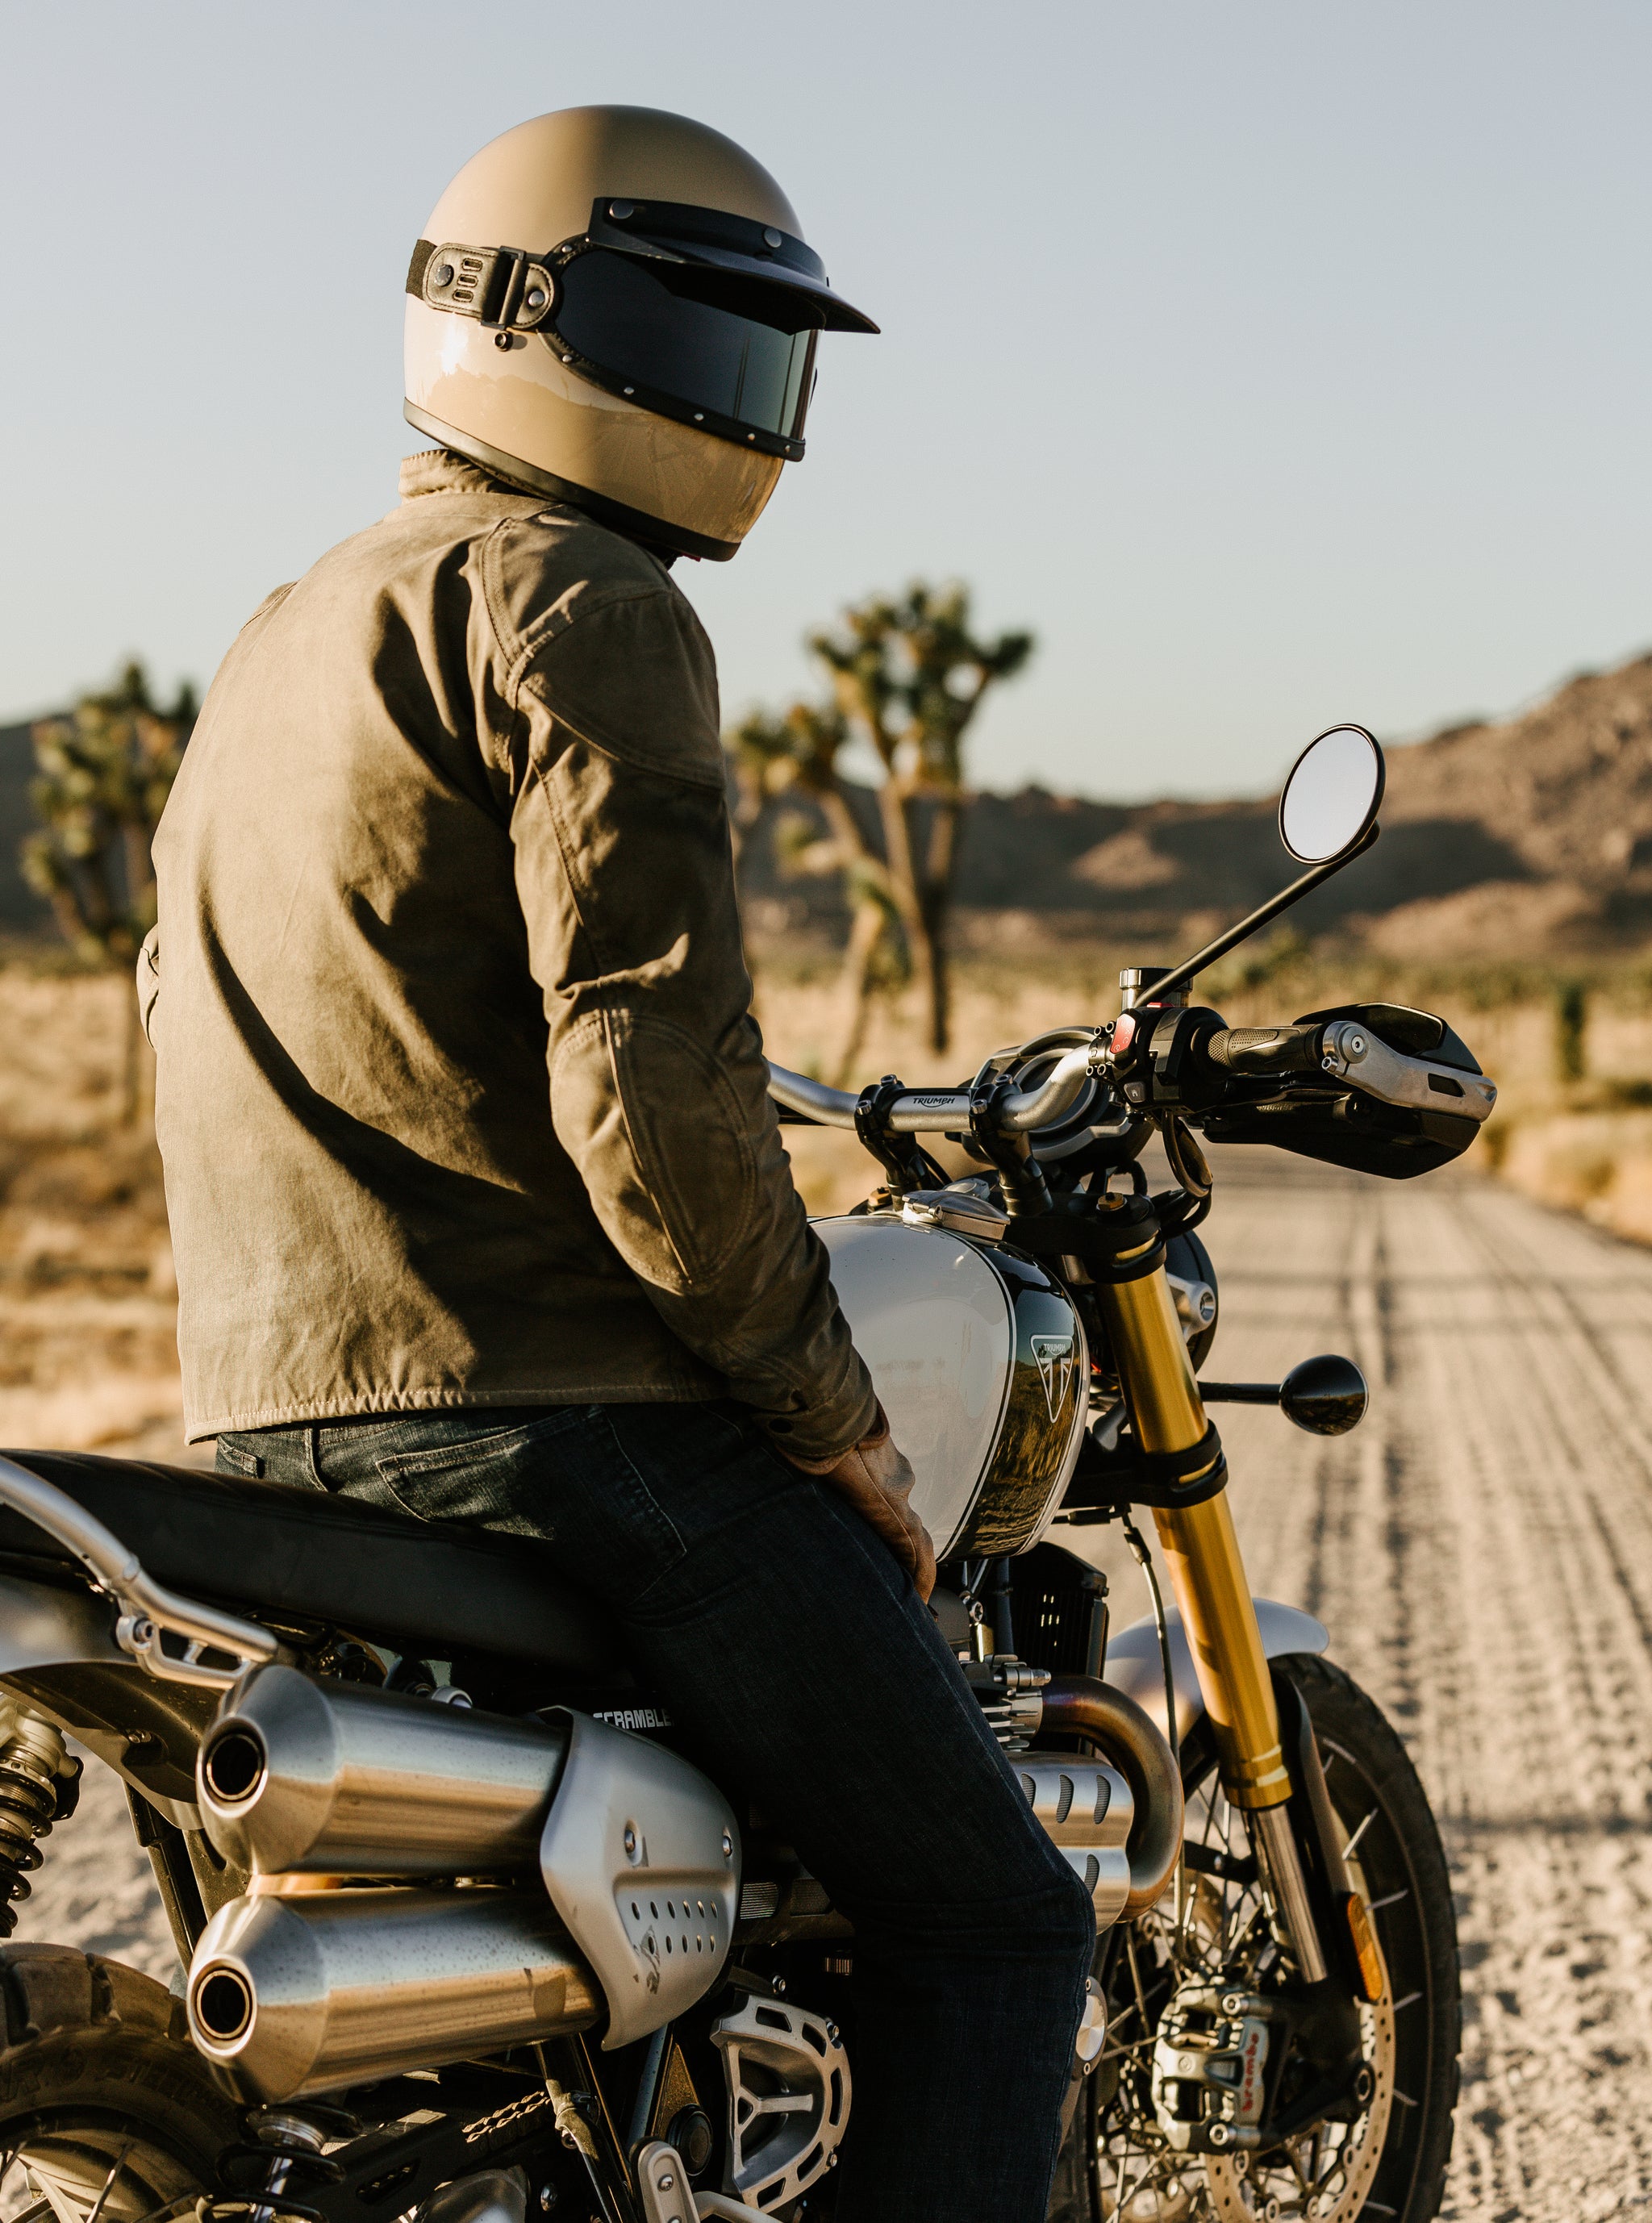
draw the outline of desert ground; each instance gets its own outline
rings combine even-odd
[[[1390,1186],[1263,1153],[1220,1152],[1216,1209],[1205,1231],[1222,1285],[1218,1370],[1225,1378],[1273,1376],[1314,1351],[1346,1351],[1371,1381],[1372,1414],[1354,1435],[1334,1442],[1299,1435],[1273,1413],[1223,1408],[1236,1514],[1258,1590],[1308,1608],[1331,1628],[1333,1655],[1374,1693],[1408,1740],[1441,1817],[1457,1892],[1467,2014],[1463,2092],[1447,2215],[1486,2223],[1590,2223],[1652,2204],[1652,1254],[1472,1170]],[[44,978],[1,972],[0,1442],[126,1447],[182,1458],[172,1336],[173,1279],[152,1145],[117,1124],[120,984]],[[80,1813],[53,1837],[16,1935],[79,1942],[171,1977],[177,1967],[117,1782],[94,1762]],[[995,1042],[1113,1004],[1034,986],[968,992],[960,1012],[961,1069]],[[841,1208],[867,1187],[865,1162],[845,1138],[798,1136],[795,1162],[817,1209]],[[832,1023],[829,984],[769,996],[763,1016],[778,1057],[808,1062]],[[1543,1017],[1460,1021],[1489,1069],[1540,1049]],[[1114,1579],[1116,1618],[1135,1616],[1140,1578],[1103,1531],[1081,1531]],[[935,1074],[892,1025],[867,1043],[868,1068]]]

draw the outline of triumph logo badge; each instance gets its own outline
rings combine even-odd
[[[1070,1335],[1033,1335],[1030,1339],[1031,1351],[1039,1370],[1050,1420],[1056,1422],[1064,1407],[1075,1366],[1074,1341]]]

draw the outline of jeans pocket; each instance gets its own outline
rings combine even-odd
[[[549,1455],[557,1441],[578,1429],[586,1416],[579,1407],[549,1412],[534,1420],[471,1430],[424,1447],[382,1456],[372,1462],[377,1479],[397,1507],[417,1519],[467,1521],[496,1530],[545,1539],[552,1533],[550,1503],[554,1471]]]
[[[216,1439],[215,1470],[220,1474],[228,1474],[250,1479],[262,1479],[265,1476],[264,1460],[231,1436],[224,1435]]]
[[[647,1470],[653,1463],[640,1443],[628,1447],[624,1436],[632,1431],[617,1425],[613,1409],[592,1407],[591,1474],[600,1492],[602,1527],[627,1605],[638,1605],[689,1558],[688,1547],[678,1527],[650,1481]],[[653,1419],[670,1407],[620,1408],[628,1423],[640,1412]]]

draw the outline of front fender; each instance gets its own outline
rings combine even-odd
[[[1160,1643],[1152,1617],[1148,1615],[1109,1637],[1102,1680],[1129,1696],[1168,1734],[1164,1679]],[[1328,1647],[1328,1633],[1323,1624],[1305,1611],[1267,1598],[1253,1598],[1264,1654],[1271,1659],[1292,1653],[1323,1653]],[[1205,1711],[1189,1646],[1178,1609],[1170,1607],[1166,1617],[1176,1701],[1177,1741],[1184,1741]]]

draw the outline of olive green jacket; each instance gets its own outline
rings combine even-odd
[[[770,1100],[736,916],[713,655],[692,609],[658,560],[573,509],[518,493],[440,450],[403,464],[401,507],[268,597],[239,635],[212,686],[156,837],[159,921],[139,963],[140,995],[158,1061],[157,1118],[177,1265],[188,1436],[331,1416],[445,1407],[739,1398],[801,1455],[829,1458],[872,1427],[875,1401],[794,1187]]]

